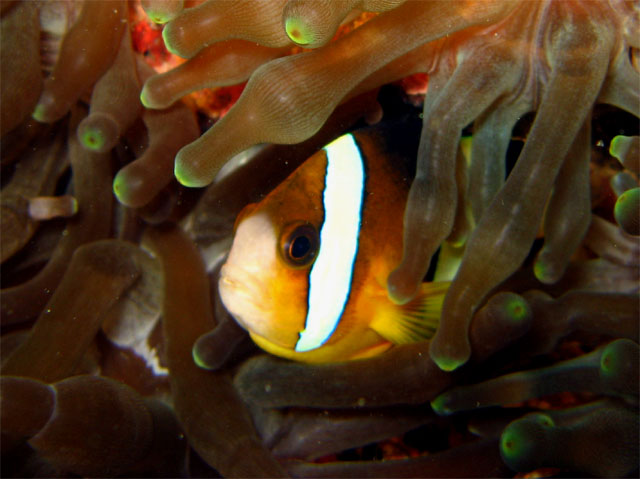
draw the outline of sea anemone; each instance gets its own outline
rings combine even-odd
[[[588,177],[592,107],[599,102],[612,104],[637,116],[640,108],[636,51],[640,24],[637,5],[623,1],[492,1],[322,2],[301,0],[288,2],[208,2],[187,10],[167,24],[163,34],[169,50],[191,59],[175,72],[148,81],[141,98],[148,107],[165,104],[175,81],[188,82],[186,71],[218,68],[219,57],[202,59],[231,38],[274,48],[286,44],[280,24],[284,24],[291,39],[314,50],[299,55],[271,60],[253,45],[253,70],[244,93],[230,112],[204,135],[178,152],[174,171],[178,180],[189,187],[209,184],[222,166],[235,154],[259,142],[297,143],[315,134],[337,105],[356,94],[419,71],[429,75],[417,169],[405,215],[403,261],[389,277],[389,294],[394,301],[405,302],[413,298],[437,248],[453,233],[457,215],[465,214],[465,208],[457,208],[456,157],[462,129],[473,121],[475,136],[468,172],[470,202],[477,228],[469,235],[462,264],[447,296],[441,324],[432,343],[431,356],[444,370],[453,370],[466,362],[471,353],[467,334],[471,317],[491,290],[523,264],[544,217],[545,243],[536,260],[536,277],[544,283],[557,282],[590,223]],[[513,128],[523,114],[536,112],[527,140],[506,182],[504,160]],[[356,7],[375,11],[391,9],[348,34],[326,45],[340,23]]]
[[[455,0],[445,1],[351,0],[191,1],[187,0],[99,1],[2,1],[1,9],[2,259],[2,363],[0,372],[3,477],[82,476],[377,477],[514,477],[515,471],[549,475],[630,476],[638,473],[638,367],[640,245],[637,234],[640,96],[638,59],[640,12],[637,3],[623,0]],[[258,201],[309,155],[345,131],[408,111],[425,99],[416,175],[404,217],[404,258],[389,280],[389,294],[397,303],[410,300],[437,250],[459,268],[446,300],[441,325],[433,341],[398,346],[372,359],[310,366],[260,354],[220,304],[216,288],[219,265],[230,245],[236,215],[247,203]],[[193,99],[178,100],[191,91],[249,80],[238,102],[197,139],[211,122]],[[163,29],[167,49],[188,60],[158,75],[150,68],[172,57],[159,45],[159,29],[141,18],[143,8]],[[383,85],[416,73],[428,74],[425,97]]]

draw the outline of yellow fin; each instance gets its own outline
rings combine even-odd
[[[393,308],[376,315],[369,326],[387,340],[397,344],[403,344],[416,342],[430,338],[434,335],[440,320],[444,297],[451,282],[432,282],[422,284],[420,291],[413,300],[403,305],[393,305]]]

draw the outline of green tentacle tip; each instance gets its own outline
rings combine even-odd
[[[500,441],[500,450],[503,457],[510,466],[520,464],[534,455],[540,439],[540,433],[545,429],[549,429],[555,426],[553,419],[549,416],[541,413],[537,413],[515,421],[508,425],[503,432]],[[519,470],[520,466],[515,468]]]
[[[550,428],[555,427],[555,423],[552,418],[548,414],[538,413],[531,416],[535,423],[543,427],[544,428]]]
[[[636,187],[638,188],[633,188],[626,191],[619,196],[616,202],[615,211],[622,211],[629,208],[637,202],[640,198],[640,188]]]
[[[634,138],[622,135],[618,135],[611,140],[609,149],[609,153],[620,160],[622,160],[626,154],[633,139]]]
[[[171,40],[171,30],[170,26],[174,24],[166,25],[162,31],[162,36],[166,49],[171,53],[178,56],[182,56],[178,52],[178,50]]]
[[[290,40],[299,45],[309,45],[313,40],[313,33],[307,24],[301,20],[297,18],[290,17],[285,20],[285,30]]]
[[[614,207],[614,216],[619,225],[621,225],[625,231],[633,235],[637,235],[640,234],[640,227],[638,223],[640,222],[640,188],[633,188],[626,191],[619,196]]]
[[[532,448],[527,437],[521,429],[512,425],[506,428],[501,437],[500,444],[500,449],[504,458],[517,458],[522,456]]]
[[[547,284],[552,282],[552,272],[550,266],[547,261],[539,257],[538,257],[534,263],[533,269],[535,277],[541,282]]]
[[[640,354],[640,346],[635,341],[628,339],[618,339],[608,344],[601,350],[600,363],[600,377],[610,394],[629,396],[638,396],[638,386],[637,379],[639,374]]]
[[[139,97],[142,104],[145,108],[151,108],[148,97],[148,91],[145,84],[142,89],[140,93],[140,97]]]
[[[211,370],[211,367],[204,361],[203,361],[198,353],[197,348],[198,344],[196,341],[196,343],[192,349],[192,357],[195,364],[200,368],[207,370]]]
[[[150,109],[161,109],[165,107],[157,102],[157,97],[155,102],[153,93],[149,93],[154,89],[147,87],[146,81],[141,90],[140,95],[140,99],[141,103],[145,108]]]
[[[81,140],[84,147],[90,150],[98,151],[104,146],[105,142],[104,136],[100,130],[92,128],[88,128],[82,133]]]
[[[39,103],[40,104],[37,104],[32,114],[32,118],[39,122],[43,122],[42,123],[46,122],[45,119],[46,108],[43,104]]]
[[[505,308],[509,318],[515,321],[521,321],[529,317],[529,308],[527,303],[522,297],[518,296],[514,296],[507,301]]]
[[[181,156],[179,151],[176,157],[174,165],[174,175],[179,183],[187,187],[201,187],[205,186],[209,184],[209,182],[203,181],[196,175],[192,168],[189,168],[188,162],[181,161],[180,156]]]
[[[449,415],[454,412],[446,405],[449,401],[450,394],[444,393],[441,394],[431,401],[431,406],[434,412],[439,415]]]
[[[605,376],[613,376],[618,374],[627,364],[631,360],[637,360],[638,346],[633,341],[622,339],[611,342],[602,349],[600,361],[600,367],[601,373]],[[634,352],[636,353],[634,358]]]
[[[189,187],[194,186],[194,184],[190,178],[188,172],[185,171],[181,163],[176,161],[174,167],[174,175],[179,183],[184,186]]]
[[[615,351],[610,350],[613,348],[606,348],[603,352],[601,356],[600,365],[601,372],[605,375],[611,375],[617,368],[618,364],[618,356]]]
[[[141,205],[136,204],[134,200],[136,199],[136,191],[140,186],[140,179],[133,175],[131,175],[131,170],[127,168],[124,168],[117,173],[113,182],[113,192],[120,203],[129,207],[136,207]]]
[[[146,11],[147,15],[154,23],[158,24],[162,24],[166,23],[173,18],[165,13],[167,12],[157,11]]]
[[[395,304],[402,305],[407,303],[415,297],[420,287],[420,283],[410,282],[407,279],[407,274],[402,270],[404,266],[400,266],[389,274],[387,281],[387,291],[389,299]]]
[[[432,355],[431,358],[442,371],[449,372],[453,371],[459,367],[466,363],[466,359],[462,360],[458,358],[448,357],[440,357]]]
[[[115,177],[113,183],[113,191],[119,202],[126,205],[126,200],[128,188],[124,175],[118,173]]]
[[[544,280],[548,273],[548,268],[546,263],[538,258],[533,265],[533,273],[538,281],[545,282]]]

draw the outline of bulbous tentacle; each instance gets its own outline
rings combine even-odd
[[[262,66],[252,76],[238,102],[227,115],[196,141],[182,149],[176,157],[175,173],[178,180],[186,186],[204,186],[211,182],[221,167],[230,157],[259,142],[295,143],[305,140],[317,131],[335,108],[356,85],[376,70],[419,45],[465,27],[502,17],[515,6],[509,0],[495,0],[470,4],[463,2],[406,2],[399,7],[370,21],[361,27],[323,48],[299,55],[276,60]],[[416,35],[408,39],[402,34],[413,25]],[[374,50],[378,53],[373,57],[365,52]],[[447,26],[440,22],[443,18],[449,18]]]
[[[472,314],[489,291],[519,267],[529,251],[542,216],[546,200],[565,157],[577,133],[584,122],[604,80],[613,41],[611,34],[598,24],[590,24],[574,30],[561,29],[556,32],[549,47],[552,72],[546,91],[523,150],[505,185],[496,196],[469,240],[461,266],[445,299],[440,327],[433,339],[429,354],[444,370],[453,370],[466,362],[470,354],[467,331]],[[555,127],[558,121],[567,126],[561,131]]]
[[[288,37],[294,42],[307,48],[315,48],[323,46],[329,42],[336,33],[341,22],[356,8],[369,12],[382,12],[390,10],[402,4],[406,0],[347,0],[336,2],[329,0],[289,0],[283,10],[283,24]]]
[[[182,11],[184,7],[184,0],[141,0],[141,5],[144,10],[152,21],[159,24],[167,23],[179,15]]]
[[[50,195],[54,193],[57,180],[66,162],[63,151],[66,134],[65,128],[58,127],[56,131],[52,131],[53,139],[45,138],[35,144],[34,150],[21,158],[20,165],[3,188],[0,200],[0,225],[2,232],[0,236],[0,255],[2,263],[12,256],[28,243],[35,232],[38,224],[36,220],[28,214],[28,204],[30,199],[44,195]]]
[[[33,116],[37,121],[49,123],[58,120],[66,114],[85,91],[105,73],[116,57],[122,36],[127,24],[125,20],[127,9],[125,2],[119,0],[115,2],[85,2],[79,18],[64,38],[59,55],[51,75],[45,80],[44,89],[34,110]]]
[[[637,468],[638,456],[638,439],[635,426],[638,420],[638,413],[618,402],[610,401],[602,401],[562,411],[548,411],[544,413],[533,413],[511,423],[504,431],[501,437],[500,447],[501,455],[510,468],[517,471],[528,471],[543,467],[553,467],[568,468],[574,471],[592,476],[607,477],[625,477]],[[550,445],[559,443],[567,444],[562,453],[557,453],[558,449]],[[602,445],[595,450],[589,447],[593,444]]]
[[[415,295],[429,267],[431,258],[439,246],[451,233],[454,223],[457,196],[455,180],[455,160],[462,129],[480,115],[499,97],[519,82],[520,72],[517,64],[513,64],[510,57],[491,56],[487,59],[479,55],[471,55],[456,67],[446,84],[440,86],[439,74],[449,78],[448,68],[442,67],[443,71],[431,76],[429,92],[425,101],[423,127],[418,154],[417,172],[411,187],[404,218],[403,259],[398,267],[390,275],[388,281],[389,296],[396,302],[405,303]],[[482,75],[476,74],[480,67],[483,71]],[[464,95],[459,95],[459,91],[466,91]]]
[[[79,247],[73,254],[69,266],[58,287],[32,329],[26,341],[8,357],[1,370],[2,374],[35,378],[50,383],[72,375],[88,347],[93,341],[107,312],[130,285],[137,279],[140,272],[132,260],[132,250],[137,250],[136,246],[116,240],[104,240]],[[77,282],[81,278],[87,286],[78,291]]]
[[[111,228],[110,221],[104,220],[111,217],[113,198],[111,190],[112,173],[107,154],[87,151],[78,142],[75,130],[82,116],[81,111],[75,111],[71,118],[67,139],[70,163],[74,173],[73,179],[74,195],[78,204],[78,214],[67,221],[66,232],[59,241],[46,266],[26,282],[2,290],[0,301],[2,324],[10,324],[24,321],[38,316],[58,285],[66,269],[75,250],[82,245],[108,236]]]
[[[524,115],[528,109],[525,105],[511,104],[498,105],[493,109],[480,117],[475,123],[469,172],[469,200],[475,222],[478,223],[494,197],[504,184],[506,177],[506,169],[505,160],[511,137],[513,127],[518,119]]]
[[[255,432],[249,414],[235,392],[227,372],[212,373],[199,368],[192,359],[192,348],[198,337],[216,325],[211,309],[208,279],[200,253],[194,244],[176,226],[148,231],[145,241],[160,258],[165,273],[165,290],[172,293],[164,296],[163,329],[167,341],[166,348],[175,412],[193,448],[213,467],[224,475],[248,477],[286,477],[285,473],[262,444]],[[184,322],[185,312],[189,312],[189,321]],[[251,462],[244,460],[248,455],[252,458]]]
[[[523,402],[528,399],[558,393],[564,391],[582,391],[621,397],[638,394],[637,372],[639,355],[638,344],[628,339],[619,339],[588,354],[570,360],[559,362],[550,367],[514,373],[469,386],[461,386],[448,391],[439,396],[432,401],[432,408],[439,414],[447,415],[466,410]]]
[[[114,61],[105,74],[100,77],[93,89],[90,105],[90,113],[79,125],[77,131],[79,141],[87,149],[99,152],[105,152],[112,149],[124,133],[140,115],[142,109],[138,99],[141,86],[136,67],[136,60],[132,48],[130,34],[123,34],[118,52]]]
[[[140,95],[140,100],[145,107],[157,109],[166,108],[182,97],[193,91],[200,89],[232,85],[245,81],[259,66],[284,54],[285,49],[270,48],[244,40],[233,39],[216,43],[203,49],[191,59],[168,72],[153,76],[146,81]]]
[[[545,212],[544,225],[545,242],[534,264],[534,272],[538,280],[544,283],[550,284],[558,281],[564,273],[571,257],[582,241],[591,221],[590,170],[591,146],[591,119],[589,116],[576,137],[558,174],[555,185]]]
[[[113,185],[113,190],[120,202],[130,207],[140,207],[149,203],[173,178],[173,161],[176,153],[181,147],[197,138],[199,130],[195,115],[184,103],[180,102],[163,110],[153,110],[145,109],[142,116],[149,135],[149,144],[142,155],[121,169],[114,178]]]
[[[2,38],[0,45],[0,56],[2,60],[0,67],[2,82],[0,93],[1,112],[0,121],[0,136],[4,136],[8,132],[17,126],[31,113],[37,102],[43,87],[43,82],[40,64],[40,31],[38,15],[38,8],[35,2],[22,2],[10,9],[0,22],[0,34]],[[10,2],[2,2],[2,8],[10,6]]]
[[[394,403],[397,391],[403,390],[403,404],[421,404],[429,400],[450,385],[453,380],[452,375],[439,369],[428,356],[429,342],[422,342],[393,347],[389,352],[373,358],[336,364],[310,365],[287,362],[265,355],[253,358],[242,365],[235,378],[235,385],[246,400],[264,407],[306,406],[311,407],[364,407],[387,406]],[[475,315],[471,338],[476,352],[474,360],[481,362],[527,332],[532,319],[527,302],[517,295],[510,293],[496,295]]]
[[[232,38],[245,40],[265,46],[277,48],[292,44],[285,32],[281,22],[282,9],[287,0],[270,0],[257,2],[250,0],[242,0],[235,2],[208,0],[196,7],[187,9],[166,25],[163,31],[163,37],[167,48],[173,53],[184,58],[193,58],[204,46]]]

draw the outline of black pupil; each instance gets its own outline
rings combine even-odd
[[[302,235],[295,238],[290,247],[290,253],[292,258],[296,259],[300,259],[306,256],[309,252],[311,248],[311,241],[306,235]]]

